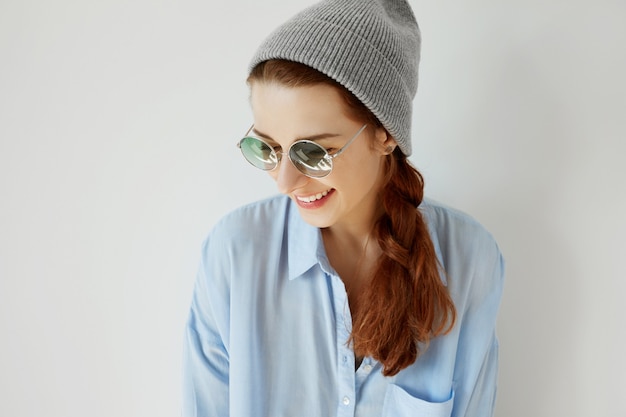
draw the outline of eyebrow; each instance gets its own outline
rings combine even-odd
[[[340,134],[332,133],[323,133],[315,135],[312,136],[302,137],[294,139],[294,141],[305,140],[315,141],[325,139],[333,138],[341,136]],[[271,136],[256,129],[256,127],[253,127],[253,131],[257,134],[263,138],[276,142]]]

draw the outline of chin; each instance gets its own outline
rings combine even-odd
[[[326,228],[331,226],[335,223],[332,220],[322,216],[315,216],[301,210],[300,211],[300,215],[303,220],[310,225],[319,228]]]

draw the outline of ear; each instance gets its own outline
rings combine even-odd
[[[396,141],[393,137],[385,128],[381,127],[377,127],[375,131],[375,141],[377,148],[383,155],[387,155],[392,153],[397,145]]]

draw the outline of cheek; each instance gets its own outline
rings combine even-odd
[[[348,164],[342,165],[340,169],[337,167],[337,175],[332,179],[333,184],[340,188],[345,192],[351,195],[356,194],[368,193],[374,191],[378,184],[380,176],[380,164],[376,159],[371,157],[355,159]]]
[[[364,152],[360,155],[350,161],[348,168],[350,172],[354,173],[355,181],[368,182],[374,181],[380,174],[382,167],[382,157],[372,151],[368,152]]]

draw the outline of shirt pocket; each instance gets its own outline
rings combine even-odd
[[[437,403],[433,402],[429,402],[411,395],[399,386],[394,384],[389,384],[387,388],[383,406],[382,417],[412,417],[416,416],[425,417],[450,417],[453,405],[454,392],[452,392],[450,398],[446,401]]]

